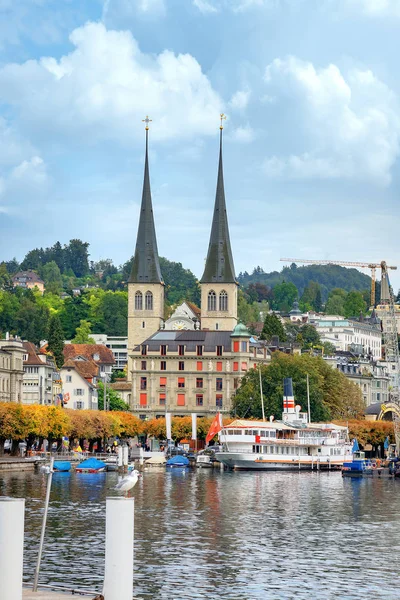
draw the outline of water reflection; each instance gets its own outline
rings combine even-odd
[[[358,480],[344,479],[337,473],[236,473],[213,470],[185,471],[147,470],[135,488],[135,594],[144,599],[192,600],[206,598],[258,600],[295,598],[299,600],[340,598],[352,600],[400,598],[389,556],[397,556],[400,534],[400,482],[383,479]],[[116,493],[113,488],[118,478],[117,473],[97,474],[54,473],[41,581],[101,589],[104,563],[105,498]],[[36,558],[46,481],[42,474],[10,473],[0,477],[0,494],[26,498],[26,545],[24,578],[31,581]]]

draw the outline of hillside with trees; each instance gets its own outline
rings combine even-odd
[[[67,244],[56,243],[48,248],[36,248],[28,252],[20,264],[14,259],[0,263],[0,335],[9,332],[36,343],[52,335],[51,318],[57,317],[58,338],[61,330],[65,339],[83,339],[90,341],[91,334],[100,333],[123,336],[127,334],[127,286],[132,264],[132,257],[122,265],[116,266],[111,259],[96,261],[90,260],[89,243],[74,238]],[[295,300],[299,300],[301,310],[325,311],[331,314],[342,314],[348,317],[366,313],[369,307],[370,277],[356,270],[333,265],[321,265],[297,266],[293,264],[279,272],[265,273],[260,267],[256,267],[250,276],[247,272],[239,274],[238,317],[253,330],[253,325],[263,322],[270,309],[284,313],[290,311]],[[181,264],[160,257],[160,264],[165,283],[165,317],[169,316],[175,306],[186,299],[200,305],[200,287],[196,276]],[[35,291],[12,287],[12,276],[19,270],[34,270],[44,281],[46,290],[43,296]]]

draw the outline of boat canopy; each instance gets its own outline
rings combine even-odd
[[[89,469],[98,470],[106,468],[107,464],[95,458],[89,458],[80,463],[78,466],[79,469]]]
[[[71,470],[71,463],[68,461],[55,461],[54,464],[54,470],[57,471],[61,471],[66,472]]]
[[[183,456],[178,455],[169,459],[168,458],[166,465],[169,466],[189,466],[190,462],[189,459]]]

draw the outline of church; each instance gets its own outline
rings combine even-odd
[[[218,411],[225,413],[230,413],[232,397],[243,375],[265,358],[265,349],[258,348],[245,326],[237,321],[237,300],[238,284],[236,280],[230,240],[224,188],[222,146],[223,130],[221,114],[219,146],[219,160],[216,193],[209,245],[203,276],[200,281],[201,293],[201,309],[185,301],[168,320],[164,322],[164,285],[159,260],[151,194],[148,154],[149,120],[146,116],[146,140],[143,190],[136,246],[128,288],[128,380],[132,387],[130,398],[130,409],[142,419],[157,417],[169,412],[176,416],[183,416],[194,412],[201,416],[210,416]]]

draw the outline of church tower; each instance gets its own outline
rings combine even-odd
[[[161,275],[153,213],[149,174],[148,155],[148,136],[150,119],[146,117],[145,121],[146,141],[144,178],[141,207],[135,252],[131,273],[128,284],[128,380],[131,380],[131,356],[133,348],[159,330],[164,316],[164,283]]]
[[[224,189],[222,153],[222,135],[223,131],[222,120],[226,117],[221,114],[219,166],[213,220],[207,257],[204,271],[201,281],[201,329],[232,331],[237,323],[237,293],[238,285],[236,281],[230,241]]]

